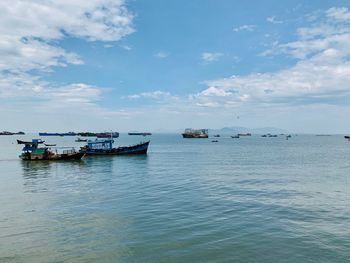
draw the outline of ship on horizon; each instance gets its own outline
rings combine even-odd
[[[183,138],[208,138],[208,129],[196,129],[189,128],[185,129],[184,133],[182,133]]]

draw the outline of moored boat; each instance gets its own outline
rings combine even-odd
[[[77,151],[73,148],[63,150],[63,152],[58,154],[57,149],[54,152],[51,148],[45,147],[39,147],[39,145],[44,143],[45,142],[39,139],[33,139],[31,142],[18,140],[17,141],[18,144],[24,144],[24,148],[22,149],[22,153],[19,157],[23,160],[28,161],[51,160],[79,160],[84,157],[85,153],[85,152],[81,151]]]
[[[82,147],[81,150],[85,152],[87,156],[96,155],[128,155],[147,154],[147,152],[150,141],[145,142],[141,142],[141,143],[129,146],[122,146],[115,148],[113,146],[114,140],[112,139],[97,139],[95,140],[89,140],[86,146]]]
[[[238,135],[232,135],[231,138],[238,138],[236,139],[240,138],[240,135],[236,134]]]
[[[182,133],[183,138],[208,138],[208,129],[192,129],[189,128],[185,129],[184,133]]]

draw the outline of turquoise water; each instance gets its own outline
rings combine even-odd
[[[350,143],[339,136],[323,137],[300,135],[287,140],[283,138],[263,138],[256,136],[238,139],[218,138],[219,143],[212,143],[210,139],[182,139],[178,134],[152,135],[148,156],[94,157],[75,162],[23,162],[17,159],[21,147],[13,143],[17,137],[0,136],[0,253],[0,262],[214,262],[350,262]],[[48,142],[58,142],[60,146],[77,145],[72,137],[56,138],[48,138]],[[144,138],[123,135],[116,141],[121,144],[135,143]]]

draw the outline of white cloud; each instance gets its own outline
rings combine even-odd
[[[192,97],[194,99],[202,104],[220,107],[236,106],[251,103],[255,105],[295,105],[328,104],[338,105],[346,102],[350,97],[350,25],[344,22],[347,14],[342,8],[335,10],[331,8],[324,12],[320,22],[298,29],[298,40],[287,43],[275,43],[272,49],[265,53],[272,55],[284,54],[298,59],[296,64],[286,69],[273,72],[249,74],[245,76],[237,76],[207,81],[208,88]],[[208,94],[221,94],[224,96],[208,96]]]
[[[277,20],[275,16],[270,16],[272,17],[269,17],[265,20],[268,22],[274,24],[281,24],[284,22],[280,20]]]
[[[215,53],[209,52],[205,52],[201,54],[201,57],[204,62],[211,62],[219,60],[219,58],[223,56],[223,54],[218,52],[213,52]]]
[[[247,25],[243,25],[233,28],[234,33],[235,32],[243,31],[247,31],[251,32],[255,30],[256,26],[256,25],[249,24],[251,25],[245,24]]]
[[[153,55],[157,58],[158,58],[162,59],[165,58],[169,56],[169,53],[162,51],[160,51],[156,53]]]
[[[45,82],[32,71],[51,71],[56,67],[62,67],[72,64],[83,64],[82,59],[75,53],[66,50],[59,46],[61,40],[67,37],[81,38],[90,41],[116,41],[133,32],[132,21],[133,17],[126,8],[123,0],[74,0],[47,1],[35,0],[2,0],[0,4],[1,15],[0,20],[0,98],[17,98],[22,100],[46,102],[50,101],[49,106],[58,101],[71,104],[84,105],[96,102],[101,94],[101,89],[84,84],[69,84],[62,87],[53,83]],[[106,44],[107,48],[112,44]]]
[[[171,97],[171,95],[169,92],[165,92],[157,90],[157,91],[144,92],[142,93],[134,94],[123,97],[124,98],[130,99],[132,100],[144,98],[157,99],[162,99]]]
[[[132,47],[128,45],[121,45],[119,46],[125,50],[129,51],[132,50]]]
[[[348,8],[344,7],[334,7],[329,9],[328,9],[326,13],[328,17],[341,21],[346,22],[344,21],[350,22],[350,12]]]

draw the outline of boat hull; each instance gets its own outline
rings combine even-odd
[[[208,135],[206,134],[197,135],[193,134],[186,134],[184,133],[182,134],[183,138],[208,138]]]
[[[86,149],[85,153],[86,153],[87,156],[91,156],[108,155],[138,155],[147,154],[148,148],[150,142],[148,140],[148,142],[137,144],[138,145],[120,147],[116,148],[108,149]]]
[[[85,152],[76,152],[78,153],[64,154],[36,154],[28,153],[24,153],[19,157],[24,161],[44,161],[42,160],[49,161],[58,161],[62,160],[63,161],[80,160],[85,156]]]

